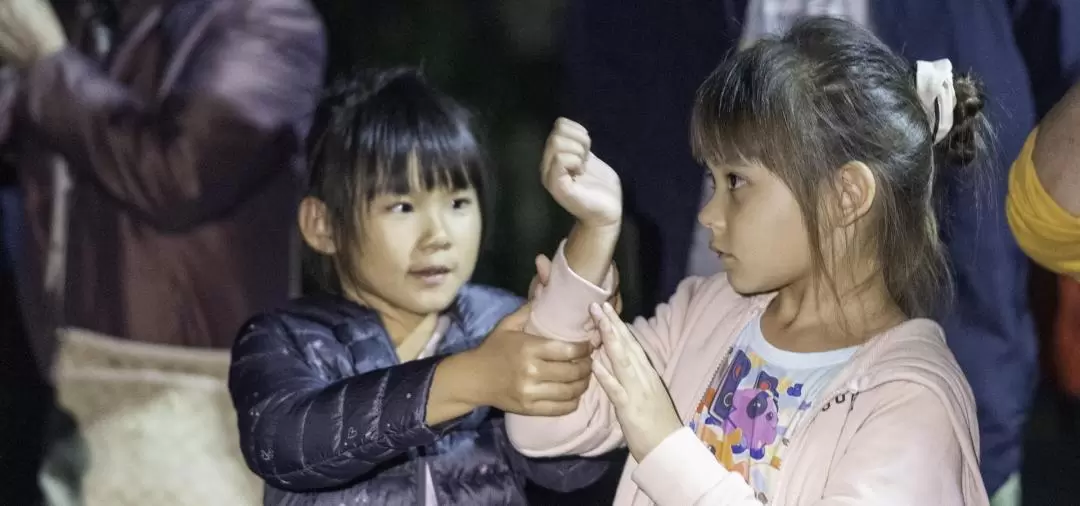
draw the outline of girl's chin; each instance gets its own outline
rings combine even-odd
[[[737,268],[732,268],[725,271],[728,277],[728,281],[734,291],[743,296],[751,296],[776,291],[775,287],[761,280],[748,275],[745,271]]]
[[[446,310],[452,305],[458,294],[463,284],[461,283],[451,282],[431,289],[425,290],[417,294],[413,301],[413,311],[419,314],[441,313]]]

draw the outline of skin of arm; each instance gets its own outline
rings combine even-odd
[[[1039,180],[1055,202],[1071,215],[1080,217],[1080,84],[1076,84],[1069,92],[1049,113],[1040,126],[1033,154],[1033,160]]]

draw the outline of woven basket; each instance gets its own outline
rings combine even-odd
[[[82,497],[84,506],[253,506],[261,503],[262,482],[247,469],[239,452],[236,416],[226,385],[229,357],[227,351],[196,350],[121,340],[79,329],[61,330],[55,377],[59,403],[73,415],[89,450],[90,465],[83,479]]]

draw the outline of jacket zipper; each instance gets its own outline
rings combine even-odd
[[[729,346],[723,357],[712,370],[712,374],[706,377],[697,390],[698,394],[696,398],[699,401],[693,405],[697,406],[704,397],[711,382],[716,378],[718,373],[723,373],[724,377],[729,373],[732,365],[730,360],[735,348],[739,343],[741,333],[750,322],[761,314],[762,310],[760,308],[752,311],[742,324],[736,328],[733,342]],[[697,415],[695,407],[690,414],[690,419]]]
[[[801,447],[801,439],[796,439],[796,435],[801,435],[803,429],[811,426],[818,416],[823,412],[829,410],[837,399],[844,395],[846,400],[834,404],[845,404],[850,411],[859,392],[849,383],[843,387],[835,390],[830,394],[813,401],[808,409],[798,414],[793,421],[783,439],[782,443],[784,452],[798,452]],[[781,468],[777,486],[770,499],[775,500],[785,495],[788,478],[785,472],[789,466],[785,466]],[[826,405],[831,406],[826,409]]]

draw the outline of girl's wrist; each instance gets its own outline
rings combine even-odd
[[[429,394],[427,423],[437,424],[463,415],[481,406],[488,405],[484,393],[483,382],[477,378],[484,369],[472,365],[471,354],[467,351],[444,358],[437,365]]]
[[[568,267],[575,273],[594,285],[600,286],[608,274],[620,232],[620,223],[601,225],[590,224],[579,221],[570,232],[564,248],[564,253]]]
[[[595,234],[603,236],[610,236],[614,235],[616,238],[621,230],[621,219],[607,222],[600,222],[577,219],[576,226],[581,228],[582,230],[591,234]]]

